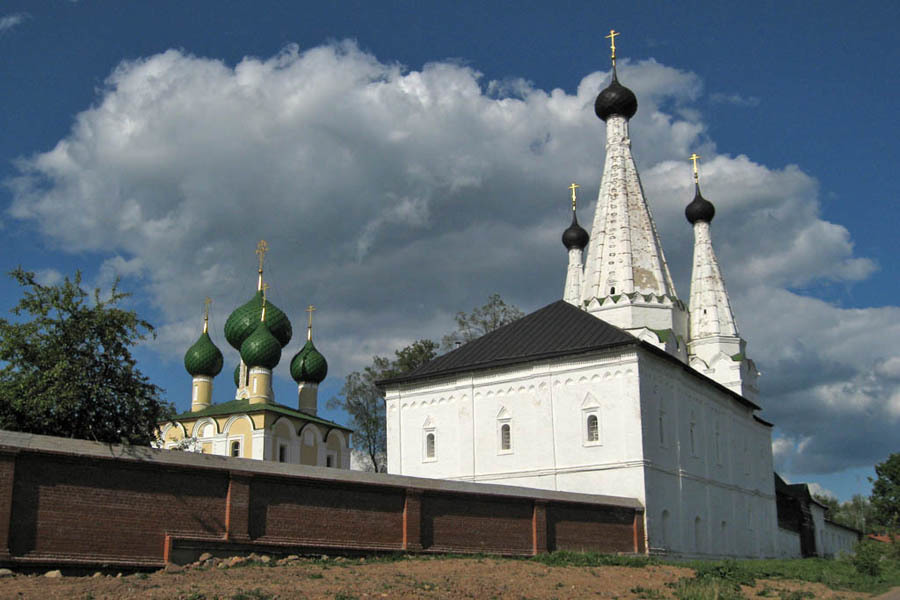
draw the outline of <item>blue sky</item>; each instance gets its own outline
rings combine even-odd
[[[180,408],[187,407],[189,383],[179,356],[196,335],[204,295],[213,297],[213,328],[253,291],[253,248],[261,236],[269,240],[272,299],[288,312],[301,339],[306,303],[318,305],[316,339],[332,366],[320,402],[336,392],[345,373],[420,336],[438,337],[452,327],[452,313],[473,308],[495,291],[529,312],[560,297],[566,262],[558,235],[566,225],[566,185],[574,178],[585,187],[582,222],[591,218],[602,162],[604,126],[591,113],[588,100],[608,82],[608,29],[617,29],[622,81],[637,92],[640,107],[632,128],[634,150],[680,296],[688,297],[690,230],[680,213],[690,196],[689,152],[703,154],[704,192],[718,207],[714,239],[749,352],[761,368],[764,415],[776,423],[776,459],[789,479],[816,481],[842,498],[867,490],[871,465],[893,452],[900,415],[900,354],[895,347],[898,320],[897,199],[896,32],[900,9],[892,2],[867,2],[852,10],[836,2],[719,3],[571,2],[412,3],[82,2],[5,2],[0,9],[0,227],[6,239],[2,269],[21,265],[50,279],[81,269],[90,282],[104,287],[118,274],[140,313],[158,326],[159,338],[139,351],[141,366]],[[291,403],[292,385],[283,372],[275,389],[280,401]],[[19,292],[3,279],[0,304],[11,307]],[[227,400],[230,387],[225,378],[217,383],[216,400]],[[236,359],[226,351],[226,376]]]

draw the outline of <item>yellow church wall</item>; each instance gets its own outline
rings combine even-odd
[[[178,425],[176,424],[169,428],[165,435],[164,442],[167,443],[176,443],[180,441],[185,437],[184,433]]]
[[[326,447],[335,453],[335,458],[334,467],[339,467],[342,463],[343,445],[340,436],[335,433],[337,432],[333,432],[329,436],[326,442]]]
[[[231,456],[231,444],[236,438],[241,440],[241,449],[240,456],[246,458],[252,457],[252,428],[250,422],[244,418],[237,418],[231,425],[227,433],[228,441],[228,455]]]
[[[318,465],[318,460],[319,440],[321,433],[315,425],[310,425],[301,433],[301,464],[314,466]],[[307,445],[307,433],[311,434],[312,445]]]
[[[201,449],[202,453],[207,454],[211,454],[212,452],[212,444],[209,442],[205,442],[201,444]]]

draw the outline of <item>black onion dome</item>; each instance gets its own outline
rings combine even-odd
[[[562,233],[562,242],[568,250],[575,249],[583,250],[588,245],[589,239],[589,233],[578,224],[575,212],[573,210],[573,217],[572,224]]]
[[[617,115],[623,116],[627,119],[632,118],[636,113],[638,105],[635,94],[629,89],[618,82],[615,71],[613,71],[613,76],[612,81],[609,86],[600,92],[595,102],[595,112],[599,118],[605,122],[610,116]]]
[[[697,183],[695,196],[691,203],[688,204],[685,209],[685,215],[687,219],[692,225],[699,221],[711,222],[715,215],[715,210],[714,205],[703,197],[700,191],[699,185]]]

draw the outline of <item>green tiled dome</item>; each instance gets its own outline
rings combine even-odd
[[[233,375],[234,383],[236,387],[240,387],[240,364],[239,364],[235,367]]]
[[[189,348],[184,357],[184,365],[188,373],[192,376],[205,376],[214,377],[220,373],[223,367],[223,356],[221,352],[215,345],[210,338],[207,332],[203,332],[198,340]]]
[[[270,330],[267,321],[260,321],[252,332],[243,342],[240,349],[242,361],[249,367],[261,367],[271,370],[279,363],[281,356],[281,345],[279,341]],[[267,305],[267,317],[269,308]]]
[[[320,354],[310,339],[301,350],[293,357],[290,367],[291,376],[298,383],[319,383],[326,377],[328,369],[327,361],[322,354]]]
[[[225,337],[231,346],[240,351],[244,342],[255,329],[260,321],[262,306],[262,292],[258,291],[249,301],[235,310],[228,318],[225,325]],[[270,332],[278,341],[282,348],[290,342],[292,335],[292,326],[286,315],[277,307],[267,300],[266,305],[266,319]]]

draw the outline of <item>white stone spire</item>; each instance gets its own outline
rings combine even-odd
[[[598,116],[606,122],[606,156],[602,180],[584,270],[584,283],[582,287],[582,306],[598,317],[686,359],[687,315],[683,303],[678,299],[651,213],[647,204],[631,151],[628,121],[638,108],[633,93],[619,83],[614,72],[612,84],[599,95],[595,107]]]
[[[700,194],[696,162],[699,157],[695,154],[690,158],[694,161],[695,197],[685,210],[686,217],[693,226],[695,239],[690,301],[690,325],[688,349],[690,365],[707,376],[749,399],[754,399],[757,394],[756,382],[758,374],[754,363],[745,356],[746,342],[740,338],[729,299],[713,247],[710,232],[710,224],[715,214],[715,207]]]
[[[591,236],[585,270],[586,280],[585,301],[636,292],[674,298],[676,294],[654,223],[647,205],[631,151],[627,118],[615,115],[607,119],[607,139],[605,164]]]

